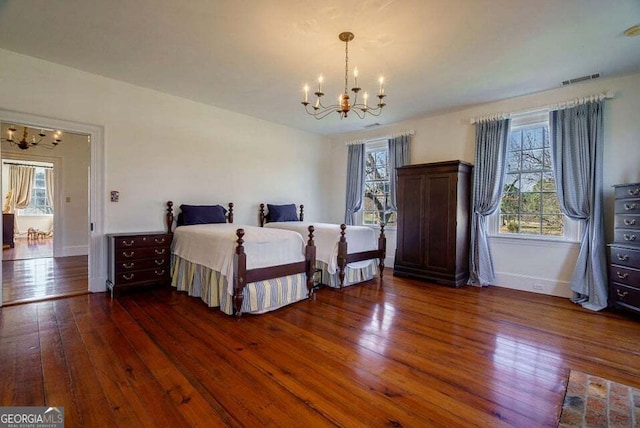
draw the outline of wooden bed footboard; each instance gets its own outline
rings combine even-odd
[[[233,272],[233,295],[234,315],[240,319],[244,299],[243,290],[246,284],[301,273],[306,273],[306,284],[310,299],[313,295],[313,277],[315,272],[316,254],[316,249],[313,237],[314,229],[313,225],[308,227],[309,232],[307,245],[305,247],[305,261],[282,265],[259,268],[247,270],[246,265],[246,255],[243,244],[244,229],[237,229],[236,234],[238,238],[236,250],[234,257]]]
[[[344,285],[345,273],[347,264],[365,260],[378,259],[379,261],[379,270],[380,280],[382,279],[386,254],[386,237],[384,231],[385,224],[380,222],[380,234],[378,240],[378,250],[373,250],[349,254],[346,236],[346,224],[340,224],[340,238],[338,244],[338,254],[337,258],[338,272],[341,289]]]

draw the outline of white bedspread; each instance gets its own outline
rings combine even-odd
[[[236,229],[243,228],[245,232],[243,245],[247,256],[247,269],[251,269],[285,264],[304,261],[304,252],[305,242],[300,234],[292,231],[277,229],[267,229],[259,227],[221,223],[219,224],[208,224],[181,226],[175,229],[172,245],[172,252],[185,260],[210,268],[227,276],[230,288],[232,288],[233,258],[237,244]]]
[[[337,272],[337,266],[338,244],[340,236],[340,226],[336,224],[304,222],[293,222],[270,222],[265,224],[266,228],[291,230],[299,232],[304,237],[305,241],[308,239],[308,226],[313,225],[315,230],[314,233],[314,239],[316,248],[316,258],[328,265],[328,273],[333,274]],[[348,253],[352,253],[375,250],[379,249],[374,229],[363,226],[347,226],[346,231],[346,236],[348,247]],[[373,260],[351,263],[347,266],[354,268],[362,268],[368,266]]]

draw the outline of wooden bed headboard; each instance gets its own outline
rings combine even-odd
[[[259,223],[260,227],[263,227],[266,222],[265,206],[266,205],[262,202],[259,206]],[[304,205],[300,203],[299,208],[299,221],[304,221]]]
[[[166,209],[166,224],[168,233],[172,233],[173,229],[174,218],[173,209],[173,205],[174,205],[172,201],[167,201],[166,204],[167,208]],[[227,223],[233,223],[233,209],[234,205],[231,201],[228,204],[228,210],[226,215]]]

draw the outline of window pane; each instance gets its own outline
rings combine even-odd
[[[363,207],[363,223],[370,225],[378,225],[383,218],[387,224],[395,224],[395,213],[391,213],[388,206],[389,192],[389,182],[388,151],[386,147],[380,146],[374,150],[367,150],[366,154],[365,169],[365,195]]]
[[[501,212],[505,214],[517,214],[519,211],[520,196],[516,192],[516,194],[511,193],[509,194],[504,194],[502,198],[501,207]]]
[[[559,214],[556,215],[544,215],[543,218],[542,234],[552,236],[564,236],[564,217]]]
[[[521,145],[522,131],[515,131],[510,134],[509,141],[508,150],[512,151],[513,150],[519,150],[521,149]]]
[[[519,220],[517,215],[510,214],[508,215],[502,215],[500,225],[500,233],[518,233],[519,227]]]
[[[521,198],[521,206],[520,204],[521,213],[540,213],[540,193],[525,192],[527,193],[522,193]]]
[[[556,194],[556,188],[552,171],[552,163],[548,127],[544,125],[526,129],[516,129],[511,131],[508,141],[505,170],[505,178],[500,208],[499,223],[499,233],[562,236],[564,232],[564,217],[561,212]]]
[[[508,151],[506,161],[506,172],[515,172],[520,170],[521,154],[523,153],[520,151]]]
[[[538,172],[534,173],[525,173],[521,174],[521,186],[520,190],[524,192],[529,192],[535,190],[539,190],[539,187],[542,175]]]
[[[542,214],[562,214],[556,193],[543,193],[542,196]]]
[[[533,171],[542,169],[543,163],[543,150],[540,149],[536,150],[526,150],[522,151],[522,165],[521,170],[526,171]]]

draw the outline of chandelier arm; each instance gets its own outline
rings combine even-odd
[[[366,115],[366,111],[358,108],[352,108],[352,110],[351,111],[355,113],[360,119],[364,119]]]
[[[318,120],[322,119],[326,117],[335,112],[339,112],[338,110],[334,109],[328,109],[324,111],[317,114],[314,114],[314,117]]]

